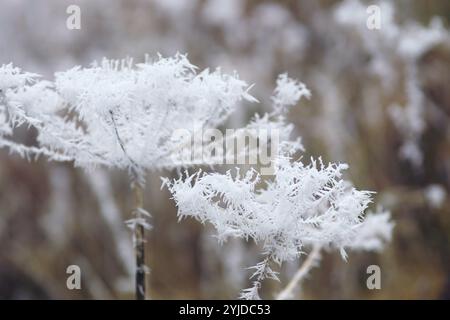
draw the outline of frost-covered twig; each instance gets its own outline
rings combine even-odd
[[[277,300],[284,300],[292,298],[293,292],[295,289],[301,282],[309,273],[311,269],[318,265],[320,258],[320,254],[321,248],[319,245],[315,245],[301,266],[297,271],[288,284],[276,297]]]
[[[135,199],[135,204],[134,215],[135,215],[133,228],[134,234],[134,241],[136,256],[136,298],[139,300],[144,300],[146,297],[146,276],[147,268],[145,264],[145,228],[148,228],[145,221],[145,217],[143,207],[143,193],[142,186],[135,182],[132,187]]]
[[[249,268],[255,270],[250,278],[254,280],[251,287],[246,289],[243,289],[240,294],[239,299],[246,300],[260,300],[261,298],[259,294],[259,291],[262,285],[263,280],[268,279],[279,280],[276,272],[271,269],[270,265],[271,259],[270,254],[267,254],[263,261],[259,262],[258,264],[253,267]]]

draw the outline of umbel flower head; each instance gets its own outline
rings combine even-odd
[[[230,236],[253,240],[262,243],[265,251],[278,263],[296,258],[302,253],[302,247],[317,244],[339,248],[343,253],[344,248],[363,247],[369,250],[380,249],[380,242],[366,241],[365,245],[353,242],[362,229],[368,239],[369,237],[363,227],[365,223],[364,213],[371,201],[372,192],[356,190],[348,181],[342,179],[343,170],[347,169],[347,165],[330,163],[326,165],[320,160],[312,160],[308,166],[299,161],[291,161],[286,158],[279,158],[276,162],[274,180],[262,180],[260,175],[253,169],[241,174],[237,168],[234,175],[230,170],[226,174],[197,172],[171,181],[163,180],[168,186],[179,209],[178,213],[180,218],[193,217],[202,222],[213,223],[220,241],[224,241]]]
[[[368,214],[365,219],[365,211],[371,201],[371,192],[357,190],[347,181],[342,179],[343,170],[348,169],[346,164],[325,164],[320,160],[311,160],[309,166],[300,161],[292,161],[287,158],[279,157],[276,162],[273,180],[262,181],[261,177],[254,169],[242,174],[237,169],[234,175],[230,170],[226,174],[197,172],[172,181],[164,180],[177,204],[179,218],[192,217],[203,223],[211,223],[216,230],[219,241],[223,242],[230,237],[236,237],[254,241],[262,246],[264,255],[279,264],[299,257],[303,252],[304,247],[319,246],[339,249],[345,259],[345,249],[379,250],[390,237],[393,225],[389,220],[389,213]],[[266,261],[261,265],[256,265],[254,277],[272,278],[275,274]],[[255,293],[254,288],[248,292]]]
[[[0,68],[0,146],[27,158],[43,155],[54,161],[73,161],[75,165],[85,168],[100,166],[129,170],[137,180],[141,179],[143,171],[147,169],[169,169],[206,164],[211,165],[224,163],[224,158],[206,153],[194,149],[193,154],[203,156],[186,157],[184,146],[201,146],[205,141],[195,141],[202,138],[201,130],[215,128],[224,123],[232,112],[245,100],[252,102],[258,101],[248,93],[250,87],[235,74],[223,74],[221,70],[196,72],[197,68],[188,61],[186,55],[178,54],[168,58],[160,57],[153,62],[146,59],[146,63],[134,64],[131,59],[117,60],[103,60],[86,68],[76,67],[64,72],[56,72],[54,81],[38,81],[38,75],[23,72],[12,65],[5,65]],[[258,130],[278,131],[281,149],[291,154],[303,148],[299,139],[291,141],[290,136],[293,126],[285,122],[285,113],[304,96],[309,97],[310,93],[303,84],[283,74],[279,77],[273,97],[273,111],[262,116],[255,116],[248,125],[235,132],[231,139],[239,139],[246,135],[258,139]],[[13,129],[20,126],[32,127],[37,134],[37,146],[27,146],[17,142],[13,134]],[[213,141],[209,145],[219,145],[224,141]],[[236,152],[249,153],[256,151],[245,149]],[[189,135],[177,135],[181,129]]]
[[[207,69],[197,74],[195,66],[190,63],[185,55],[178,54],[173,57],[165,58],[160,57],[155,61],[136,64],[130,59],[116,61],[106,59],[87,68],[76,67],[68,71],[56,73],[54,82],[35,81],[35,75],[24,73],[10,65],[0,68],[1,99],[0,103],[1,137],[2,144],[23,155],[46,155],[55,160],[69,160],[82,167],[89,167],[101,165],[122,169],[156,169],[177,167],[180,163],[174,163],[171,154],[181,142],[170,138],[175,130],[182,129],[193,131],[206,127],[216,127],[224,122],[242,100],[257,101],[248,92],[249,86],[236,75],[223,74],[220,69],[211,72]],[[34,148],[16,144],[9,137],[12,128],[21,125],[33,126],[36,130],[38,147]]]

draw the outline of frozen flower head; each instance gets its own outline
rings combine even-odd
[[[262,177],[253,169],[242,175],[238,170],[234,175],[230,170],[224,175],[216,173],[207,174],[200,171],[172,182],[165,181],[173,195],[179,209],[179,217],[193,217],[203,222],[211,222],[218,231],[218,238],[224,241],[231,236],[252,240],[263,245],[265,250],[275,261],[280,262],[293,259],[300,255],[303,247],[315,244],[342,249],[353,245],[351,240],[355,237],[364,221],[364,213],[371,201],[371,192],[357,190],[342,178],[342,173],[348,166],[344,164],[323,164],[321,160],[312,160],[309,165],[283,158],[278,158],[273,180],[264,182],[264,187],[258,187]]]
[[[219,69],[197,73],[197,67],[191,64],[185,55],[178,54],[168,58],[160,57],[154,61],[147,61],[141,64],[134,64],[131,59],[119,60],[109,60],[105,59],[86,68],[76,67],[65,72],[56,73],[54,83],[40,82],[28,86],[27,81],[30,76],[21,75],[18,70],[10,66],[2,67],[1,83],[8,83],[19,87],[7,95],[10,121],[19,124],[33,125],[37,130],[40,147],[55,155],[74,160],[76,165],[87,167],[100,165],[136,171],[147,169],[172,168],[181,165],[189,166],[190,163],[174,163],[171,154],[179,142],[169,138],[177,130],[183,129],[190,132],[204,128],[214,128],[223,123],[239,104],[242,100],[257,101],[248,92],[249,86],[235,74],[225,74]]]
[[[145,63],[135,64],[131,59],[117,60],[103,60],[86,68],[76,67],[64,72],[55,73],[55,82],[42,81],[32,84],[25,83],[6,93],[8,113],[4,107],[2,121],[9,126],[27,125],[36,128],[39,148],[20,147],[21,155],[25,150],[34,155],[51,154],[53,159],[74,160],[75,165],[83,167],[104,166],[121,169],[128,169],[135,177],[147,169],[168,169],[206,164],[210,165],[226,163],[224,157],[208,155],[203,151],[213,144],[219,144],[224,140],[211,142],[203,141],[203,131],[213,129],[223,124],[243,101],[257,102],[249,93],[250,87],[235,74],[224,74],[220,69],[197,72],[197,67],[191,64],[184,54],[166,58],[159,56],[154,62],[147,59]],[[270,145],[271,157],[277,154],[279,148],[285,154],[291,155],[303,148],[299,139],[291,140],[292,125],[285,122],[287,109],[296,104],[302,96],[309,97],[309,90],[301,83],[281,74],[273,96],[273,112],[254,117],[248,125],[236,131],[232,139],[241,139],[247,135],[258,140],[262,131],[271,137],[259,143]],[[237,158],[257,151],[246,146],[237,151]],[[14,151],[19,151],[9,141],[7,145]],[[270,165],[270,160],[265,155],[264,165]]]
[[[392,226],[388,214],[371,214],[365,220],[365,212],[371,200],[371,192],[357,190],[348,182],[342,179],[342,173],[348,166],[344,164],[325,164],[320,160],[311,160],[309,166],[300,161],[292,161],[287,158],[279,157],[276,162],[276,169],[273,180],[262,183],[260,175],[252,169],[242,176],[238,170],[235,175],[229,171],[224,175],[216,173],[207,174],[200,172],[172,181],[165,181],[177,204],[179,218],[192,217],[204,223],[211,223],[217,231],[218,238],[222,242],[231,237],[250,239],[262,246],[266,259],[263,265],[257,265],[255,274],[256,286],[260,286],[261,280],[275,275],[268,265],[269,260],[280,263],[300,257],[304,247],[317,245],[321,247],[338,249],[346,259],[346,248],[379,250],[390,237]],[[247,297],[249,292],[256,292],[253,286],[243,297]]]

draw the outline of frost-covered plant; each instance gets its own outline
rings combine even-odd
[[[254,299],[259,297],[258,293],[262,280],[269,278],[278,278],[270,266],[270,260],[279,264],[300,257],[304,248],[316,245],[339,249],[344,259],[347,249],[379,250],[385,240],[389,240],[392,225],[389,221],[388,214],[371,214],[364,218],[364,213],[371,200],[371,192],[357,190],[342,178],[342,171],[348,168],[345,164],[332,164],[324,165],[321,160],[311,160],[311,164],[307,165],[300,161],[292,161],[287,158],[278,158],[276,163],[273,181],[261,181],[260,175],[253,169],[242,175],[238,170],[234,176],[229,170],[226,174],[213,173],[207,174],[200,171],[167,183],[179,210],[179,218],[192,217],[204,223],[209,222],[215,227],[219,241],[222,242],[231,236],[251,240],[261,245],[265,258],[253,268],[255,272],[252,276],[255,280],[252,287],[242,292],[241,298]]]
[[[10,122],[16,125],[25,124],[35,127],[38,133],[37,139],[40,146],[47,149],[56,156],[66,157],[74,161],[76,166],[93,167],[100,165],[121,169],[127,169],[139,175],[146,169],[176,168],[180,164],[173,161],[172,152],[181,142],[171,139],[174,130],[183,129],[192,131],[207,127],[216,127],[224,122],[241,99],[254,100],[247,92],[248,88],[247,84],[235,75],[224,74],[218,69],[213,72],[206,70],[197,74],[196,69],[188,60],[185,55],[178,55],[166,59],[161,57],[156,61],[134,65],[131,59],[119,61],[104,60],[99,64],[95,63],[89,68],[76,67],[68,71],[56,73],[54,83],[42,81],[5,92]]]
[[[54,161],[73,161],[74,165],[83,168],[93,168],[99,166],[127,170],[130,174],[135,197],[135,217],[127,222],[134,231],[137,261],[136,288],[138,298],[145,298],[144,229],[151,227],[145,219],[150,214],[143,209],[144,170],[185,167],[202,163],[175,156],[181,145],[191,142],[173,138],[174,131],[183,129],[193,133],[204,128],[215,128],[224,122],[242,100],[256,101],[248,92],[249,86],[236,75],[223,74],[219,69],[212,72],[207,69],[197,74],[195,66],[190,63],[185,55],[178,54],[168,58],[160,57],[156,60],[135,65],[131,59],[117,61],[106,59],[87,68],[76,67],[65,72],[56,73],[54,82],[38,80],[36,75],[22,72],[11,65],[3,65],[0,69],[0,146],[27,158],[43,155]],[[21,126],[35,129],[37,146],[27,146],[17,141],[13,134],[13,129]]]
[[[393,225],[389,220],[389,213],[364,214],[371,201],[371,192],[357,190],[350,183],[342,178],[343,171],[349,167],[345,164],[324,164],[321,159],[311,161],[307,166],[301,160],[296,161],[285,155],[292,154],[292,149],[286,148],[281,150],[274,162],[275,169],[273,179],[265,181],[256,170],[252,169],[241,175],[238,168],[234,174],[229,170],[226,174],[197,172],[191,175],[187,174],[172,181],[163,178],[163,185],[167,185],[177,205],[179,218],[192,217],[203,223],[211,223],[216,230],[219,242],[223,244],[230,236],[253,241],[261,246],[264,259],[252,268],[254,272],[251,277],[254,281],[250,288],[243,290],[240,297],[244,299],[259,299],[259,290],[265,278],[278,279],[277,273],[271,267],[272,261],[280,265],[284,262],[300,257],[305,247],[326,248],[335,248],[339,250],[343,258],[347,258],[346,249],[381,250],[385,241],[389,241]],[[290,105],[294,105],[302,95],[309,96],[309,91],[302,85],[284,76],[280,76],[274,97],[275,113]]]

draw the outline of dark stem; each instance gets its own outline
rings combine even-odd
[[[141,186],[135,181],[132,186],[133,191],[135,199],[134,212],[136,221],[134,225],[135,226],[134,231],[136,266],[135,284],[136,286],[136,300],[145,300],[146,294],[146,276],[145,253],[145,230],[143,225],[140,221],[145,218],[142,215],[141,209],[143,208],[143,191]]]
[[[133,226],[136,263],[135,286],[137,300],[145,300],[146,296],[146,276],[145,253],[145,235],[143,209],[143,188],[141,182],[141,173],[137,164],[128,154],[123,141],[119,133],[117,125],[115,120],[113,111],[110,111],[110,115],[116,137],[119,144],[125,156],[128,160],[130,164],[130,171],[132,183],[131,187],[134,195],[134,202],[133,217],[134,221]]]

